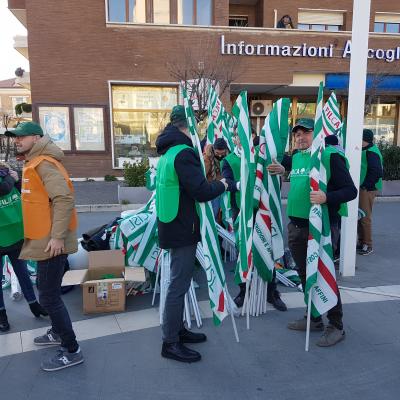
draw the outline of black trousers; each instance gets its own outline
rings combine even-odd
[[[69,352],[77,351],[79,347],[72,326],[71,320],[67,310],[61,298],[61,286],[67,255],[61,255],[42,261],[38,261],[37,266],[37,286],[39,293],[39,297],[40,303],[48,313],[50,317],[52,325],[52,330],[61,337],[61,346],[67,348]]]
[[[306,282],[306,269],[307,247],[309,231],[309,227],[298,227],[291,221],[288,226],[288,239],[290,251],[297,266],[303,289],[304,290]],[[339,329],[343,329],[343,324],[342,320],[343,314],[340,292],[338,292],[338,301],[337,305],[327,312],[327,316],[329,323]],[[311,319],[314,321],[320,321],[321,317]]]

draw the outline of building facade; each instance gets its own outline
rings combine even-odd
[[[342,114],[346,113],[349,63],[351,51],[352,0],[337,0],[326,9],[312,0],[94,0],[64,2],[23,0],[9,0],[9,9],[27,27],[33,116],[65,151],[67,166],[73,177],[102,177],[107,174],[119,175],[124,162],[147,156],[155,157],[155,139],[167,120],[170,109],[181,100],[177,70],[191,80],[190,71],[194,68],[200,69],[212,62],[231,73],[232,80],[221,96],[228,109],[241,89],[248,90],[250,112],[255,130],[259,128],[273,101],[282,96],[292,99],[291,119],[314,116],[318,83],[325,82],[326,96],[334,89],[340,102]],[[373,130],[378,140],[399,144],[400,64],[400,3],[396,0],[372,0],[370,27],[367,98],[365,125]],[[292,29],[286,29],[280,18],[290,15]]]

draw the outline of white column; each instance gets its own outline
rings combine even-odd
[[[348,114],[346,148],[346,155],[350,164],[350,172],[357,189],[359,186],[362,140],[362,134],[364,119],[364,111],[367,65],[368,43],[368,39],[370,20],[370,8],[371,0],[353,0],[353,14],[352,37],[350,68],[349,94],[348,103]],[[340,272],[343,276],[355,276],[355,270],[357,229],[358,207],[358,197],[348,204],[349,217],[342,219],[341,249]]]

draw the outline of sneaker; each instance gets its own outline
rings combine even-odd
[[[289,322],[287,326],[289,328],[287,329],[302,331],[306,331],[307,327],[307,318],[304,317],[300,319],[295,321]],[[311,320],[310,323],[310,331],[324,331],[324,324],[322,320],[320,321],[315,321]]]
[[[363,244],[361,243],[357,243],[356,248],[357,252],[358,251],[362,250],[363,246]]]
[[[56,345],[61,345],[61,340],[60,336],[52,331],[52,329],[49,329],[46,334],[34,338],[34,344],[39,346]]]
[[[369,245],[364,244],[362,248],[358,252],[359,255],[368,255],[372,253],[373,253],[373,251],[372,247],[368,246]]]
[[[83,355],[80,349],[75,353],[70,353],[63,348],[57,351],[56,355],[49,359],[42,362],[40,367],[45,371],[56,371],[77,365],[83,363],[84,360]]]
[[[345,332],[342,328],[342,330],[338,329],[332,325],[328,324],[323,334],[316,344],[321,347],[328,347],[333,346],[339,342],[345,339]]]

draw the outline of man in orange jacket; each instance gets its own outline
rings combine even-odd
[[[61,298],[61,286],[67,255],[77,251],[77,241],[76,236],[77,218],[74,203],[74,190],[68,174],[60,162],[64,156],[62,150],[53,143],[48,135],[44,135],[41,127],[36,122],[22,122],[15,130],[6,132],[8,136],[14,137],[18,153],[24,156],[25,160],[22,183],[22,205],[24,229],[24,242],[19,258],[36,260],[38,265],[37,274],[37,283],[40,302],[49,315],[52,323],[52,328],[44,335],[34,339],[35,345],[61,345],[61,349],[54,357],[42,362],[42,368],[46,371],[55,371],[79,364],[83,362],[83,356],[77,341],[68,312]]]

